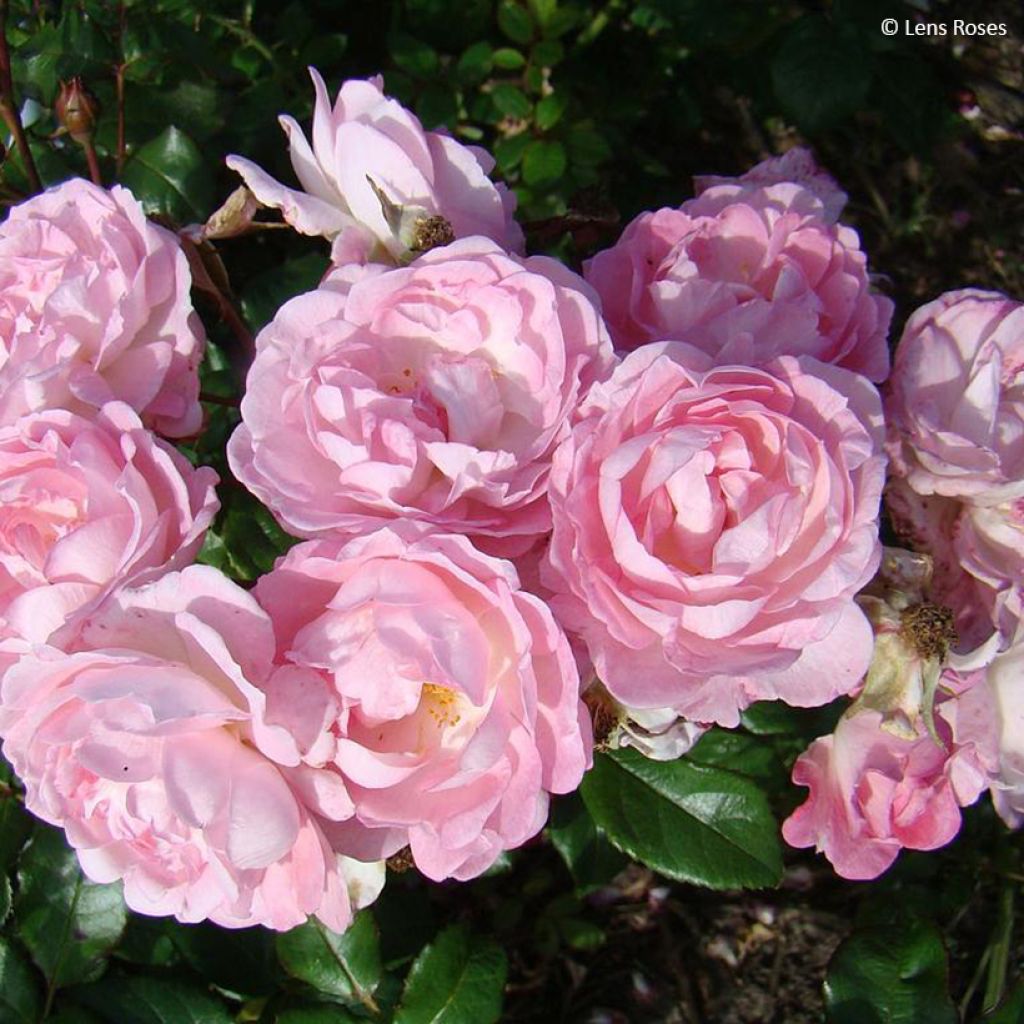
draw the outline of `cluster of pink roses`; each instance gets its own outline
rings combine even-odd
[[[950,841],[960,826],[960,809],[990,788],[997,811],[1011,827],[1024,823],[1024,399],[1024,305],[997,293],[969,289],[947,293],[917,310],[908,321],[897,349],[885,403],[890,474],[884,496],[894,528],[924,559],[896,549],[889,553],[879,592],[860,598],[876,627],[875,658],[862,688],[833,735],[817,740],[795,765],[794,780],[811,788],[810,798],[784,825],[785,839],[797,846],[817,845],[845,878],[872,878],[888,867],[903,847],[929,851]]]
[[[123,881],[128,905],[147,913],[287,929],[313,915],[340,931],[383,884],[383,860],[405,848],[426,877],[471,879],[544,827],[550,794],[575,790],[591,760],[592,733],[582,689],[614,702],[622,722],[610,740],[674,757],[711,723],[733,727],[753,701],[779,699],[800,707],[857,697],[834,735],[817,741],[794,769],[812,795],[784,826],[790,843],[819,846],[848,877],[877,875],[903,846],[931,848],[953,837],[962,807],[991,785],[1007,821],[1024,814],[1024,702],[1014,697],[1020,666],[1024,476],[1024,335],[1021,306],[985,292],[948,296],[914,314],[898,352],[885,412],[877,385],[888,376],[891,302],[873,291],[857,235],[838,221],[845,197],[802,150],[760,165],[739,179],[702,179],[695,199],[639,217],[578,275],[551,258],[524,257],[511,194],[490,179],[491,156],[423,127],[374,80],[345,82],[333,104],[317,73],[311,145],[291,118],[282,118],[302,191],[283,186],[243,157],[228,158],[261,203],[277,208],[297,231],[330,239],[333,266],[317,288],[286,303],[259,336],[228,458],[233,471],[293,535],[304,538],[248,593],[214,568],[191,565],[217,509],[214,471],[194,468],[167,442],[201,430],[197,369],[204,337],[190,303],[188,266],[174,235],[150,223],[128,192],[73,181],[17,206],[0,230],[0,488],[0,735],[34,813],[64,828],[90,878]],[[883,560],[877,523],[889,456],[891,512],[935,561],[934,575],[898,580]],[[950,606],[976,649],[947,663],[948,625],[930,599]]]

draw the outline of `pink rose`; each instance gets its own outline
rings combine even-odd
[[[264,696],[252,683],[269,673],[273,648],[273,628],[251,596],[213,569],[197,565],[139,589],[118,591],[87,623],[78,651],[67,654],[42,646],[27,648],[0,681],[0,729],[5,754],[26,786],[26,806],[49,823],[63,827],[89,878],[102,883],[123,879],[126,903],[139,912],[194,922],[207,918],[228,928],[261,924],[281,930],[297,926],[313,913],[332,929],[343,930],[352,916],[343,861],[338,858],[282,772],[254,743]],[[273,730],[262,727],[261,742],[272,750],[276,745]]]
[[[998,764],[992,786],[993,802],[999,814],[1010,827],[1017,828],[1024,824],[1024,628],[1022,628],[1008,648],[993,659],[987,670],[987,679],[995,706],[998,741]]]
[[[822,704],[855,687],[869,665],[872,646],[871,629],[852,597],[872,576],[879,563],[878,502],[884,476],[881,409],[877,391],[861,376],[805,358],[781,357],[767,367],[713,366],[710,357],[680,342],[648,344],[627,357],[607,383],[594,386],[580,410],[576,427],[555,453],[549,491],[555,525],[543,578],[555,593],[551,605],[565,627],[582,635],[607,690],[628,708],[672,708],[689,720],[736,725],[740,710],[753,701],[779,698],[799,706]]]
[[[820,201],[825,221],[830,224],[837,223],[848,198],[832,177],[818,166],[810,150],[803,147],[794,147],[782,155],[764,160],[737,178],[711,175],[698,176],[693,179],[697,195],[717,186],[730,186],[738,190],[748,186],[768,186],[786,183],[796,184],[810,192]]]
[[[1024,497],[996,506],[980,507],[968,504],[962,508],[955,544],[961,567],[974,579],[982,606],[987,610],[992,623],[1007,642],[1018,634],[1024,624]]]
[[[219,506],[215,490],[218,477],[211,468],[194,469],[180,453],[145,429],[133,409],[120,402],[106,404],[91,421],[61,409],[28,415],[0,429],[0,635],[17,634],[34,641],[63,645],[55,637],[69,634],[60,628],[69,625],[116,587],[148,580],[192,561]]]
[[[205,342],[202,326],[190,302],[191,279],[186,259],[173,234],[148,221],[132,194],[118,185],[108,191],[76,178],[16,205],[0,228],[0,422],[9,423],[22,414],[48,408],[67,408],[86,414],[116,398],[132,405],[149,427],[168,436],[181,437],[197,433],[202,422],[197,373]]]
[[[992,703],[982,670],[963,677],[948,668],[942,677],[934,722],[938,740],[920,727],[917,735],[906,736],[885,728],[881,712],[861,708],[841,718],[834,734],[819,739],[795,762],[793,782],[811,788],[807,800],[783,824],[783,837],[794,847],[812,846],[825,854],[841,877],[858,881],[876,878],[892,864],[901,849],[932,850],[951,842],[960,828],[960,808],[974,802],[990,783],[994,762],[994,723]]]
[[[917,310],[909,319],[897,349],[886,407],[894,472],[906,477],[909,486],[921,495],[938,494],[989,506],[1024,497],[1024,306],[999,293],[966,289],[947,293]]]
[[[885,492],[886,507],[895,528],[915,549],[931,554],[935,572],[928,591],[931,599],[953,610],[959,635],[958,650],[971,650],[984,642],[996,631],[1007,641],[1015,635],[1024,616],[1024,499],[1011,500],[1000,505],[982,506],[937,494],[922,495],[913,489],[907,477],[891,477]]]
[[[310,537],[336,531],[361,532],[393,519],[421,520],[475,536],[503,539],[522,550],[551,526],[546,491],[552,450],[568,431],[568,419],[591,382],[608,374],[614,359],[607,335],[584,282],[552,259],[507,257],[493,242],[474,237],[425,254],[407,268],[351,267],[333,272],[318,290],[291,300],[260,335],[242,406],[243,422],[229,441],[228,456],[234,473],[295,535]]]
[[[286,114],[279,119],[289,139],[292,164],[304,191],[283,186],[250,161],[238,156],[227,157],[228,166],[239,173],[260,203],[281,210],[287,222],[301,233],[335,239],[335,262],[396,261],[412,250],[429,248],[431,231],[437,229],[430,218],[443,218],[456,238],[482,234],[510,250],[522,250],[522,232],[513,219],[515,196],[503,185],[489,179],[495,160],[480,147],[465,146],[442,132],[425,131],[416,117],[395,100],[385,97],[381,75],[367,80],[347,80],[342,86],[332,108],[325,84],[315,69],[309,68],[316,92],[311,147],[295,120]]]
[[[512,564],[480,553],[463,537],[433,534],[403,523],[351,541],[332,539],[295,546],[257,585],[255,595],[275,623],[279,668],[266,687],[267,726],[287,728],[297,741],[311,805],[340,824],[324,826],[336,849],[363,860],[386,857],[408,844],[418,868],[431,879],[475,877],[492,864],[501,851],[521,845],[543,827],[550,794],[573,791],[590,761],[590,722],[579,696],[579,677],[567,642],[544,602],[520,590]],[[356,808],[353,818],[333,807],[340,782]]]
[[[761,364],[780,354],[811,356],[882,381],[889,371],[887,336],[893,306],[889,299],[871,292],[865,256],[853,229],[829,222],[818,196],[799,185],[785,182],[771,185],[716,185],[679,207],[643,213],[628,225],[617,243],[584,264],[584,277],[597,290],[615,346],[627,350],[651,341],[670,339],[689,342],[724,363]]]

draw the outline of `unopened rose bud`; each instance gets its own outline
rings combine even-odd
[[[68,82],[61,82],[59,93],[54,106],[58,121],[75,142],[83,144],[91,139],[100,111],[99,102],[85,86],[80,76],[75,76]]]

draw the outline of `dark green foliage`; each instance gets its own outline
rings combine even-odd
[[[670,762],[651,761],[636,751],[625,750],[598,756],[582,787],[583,800],[594,819],[614,844],[631,856],[673,879],[721,889],[777,885],[781,877],[782,864],[776,823],[764,794],[753,782],[733,772],[684,759]]]
[[[946,953],[939,933],[935,926],[912,917],[900,915],[884,923],[858,930],[840,946],[833,957],[825,984],[826,1001],[829,1024],[916,1024],[927,1021],[931,1024],[957,1024],[958,1016],[947,991]]]
[[[463,926],[457,925],[446,929],[428,946],[412,965],[394,1018],[395,1024],[494,1024],[501,1015],[502,993],[507,968],[505,955],[493,941],[472,934]]]

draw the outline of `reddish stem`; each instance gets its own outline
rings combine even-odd
[[[123,169],[126,157],[125,95],[125,73],[126,67],[124,60],[123,40],[125,28],[125,7],[124,0],[119,3],[119,21],[118,44],[121,56],[121,60],[116,69],[117,127],[116,160],[116,173],[119,178]]]
[[[17,108],[14,91],[6,32],[8,8],[7,0],[0,0],[0,114],[15,140],[32,192],[42,191],[42,185]]]
[[[103,186],[102,176],[95,147],[91,138],[82,143],[85,153],[92,182],[101,187]]]

